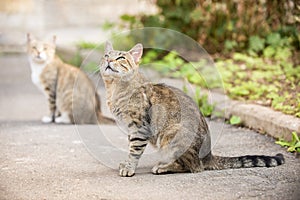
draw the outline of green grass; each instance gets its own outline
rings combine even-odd
[[[284,147],[287,147],[287,151],[292,153],[295,152],[300,153],[300,141],[299,137],[296,132],[292,132],[292,140],[290,141],[286,141],[282,139],[281,139],[277,141],[276,140],[276,144],[278,144]]]
[[[273,108],[275,110],[298,117],[300,117],[300,65],[296,65],[291,62],[288,51],[281,53],[287,56],[278,56],[277,50],[271,57],[259,56],[253,52],[249,54],[234,53],[231,59],[217,60],[215,63],[217,68],[221,75],[226,94],[233,99],[254,103]],[[151,63],[151,67],[165,75],[177,78],[183,78],[196,85],[206,88],[216,88],[220,87],[220,80],[214,80],[215,74],[211,72],[204,72],[210,68],[205,68],[205,61],[201,61],[196,63],[187,63],[175,52],[171,52],[157,60],[158,55],[153,51],[149,51],[143,58],[142,64]]]
[[[222,76],[226,92],[232,99],[241,100],[258,104],[271,107],[275,110],[298,117],[300,117],[300,65],[294,65],[287,60],[274,60],[265,58],[255,57],[237,53],[235,53],[231,59],[217,61],[216,65]]]

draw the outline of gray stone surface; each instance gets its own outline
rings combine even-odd
[[[246,104],[242,102],[234,101],[230,101],[228,106],[227,113],[227,119],[230,116],[235,115],[240,117],[244,125],[262,133],[265,133],[275,138],[282,138],[288,141],[292,140],[292,132],[300,133],[300,118],[295,117],[291,115],[287,115],[264,106],[252,104]]]
[[[117,164],[120,158],[118,153],[114,152],[112,147],[120,149],[126,148],[127,143],[123,142],[124,133],[118,127],[110,126],[84,125],[80,126],[68,125],[41,124],[40,119],[46,111],[46,102],[43,96],[31,82],[28,62],[24,55],[16,54],[2,55],[0,57],[0,192],[0,200],[29,199],[281,199],[299,199],[300,191],[299,192],[300,179],[299,175],[300,161],[279,146],[274,144],[274,139],[243,128],[236,128],[217,121],[208,121],[213,137],[213,152],[218,155],[235,156],[249,154],[260,154],[273,155],[277,153],[283,153],[287,162],[281,166],[273,168],[256,168],[214,171],[206,171],[195,174],[183,173],[157,176],[149,173],[157,155],[149,148],[147,153],[142,159],[136,175],[131,178],[118,177]],[[92,143],[83,142],[87,134],[97,132],[113,145],[105,149],[104,153],[97,155],[98,151],[92,148]],[[95,139],[93,144],[99,144],[103,143]],[[110,161],[114,167],[107,167]],[[99,90],[104,91],[100,84]],[[104,113],[109,114],[105,108]]]

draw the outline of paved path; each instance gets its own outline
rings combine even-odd
[[[46,102],[43,96],[31,82],[29,67],[25,56],[17,54],[0,55],[0,199],[12,200],[17,199],[142,199],[281,199],[299,199],[300,171],[300,161],[274,143],[273,139],[246,129],[232,127],[216,121],[209,121],[213,139],[213,150],[214,154],[233,156],[248,154],[262,154],[273,155],[277,153],[283,153],[286,159],[286,164],[275,168],[260,168],[212,171],[207,171],[196,174],[175,174],[156,176],[149,173],[157,155],[149,150],[142,160],[136,175],[131,178],[125,178],[119,177],[116,168],[120,158],[119,152],[110,147],[102,151],[96,148],[95,144],[101,147],[102,141],[92,138],[101,135],[114,146],[125,149],[127,144],[123,139],[124,135],[118,127],[110,126],[85,125],[81,126],[65,125],[45,125],[39,121],[46,110]],[[105,106],[104,98],[101,105]],[[104,113],[109,114],[105,108]]]

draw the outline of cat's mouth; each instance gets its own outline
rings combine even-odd
[[[110,70],[117,73],[120,72],[110,67],[110,65],[108,65],[105,69],[105,71]]]
[[[38,56],[34,57],[34,59],[35,62],[43,63],[45,61],[42,57]]]

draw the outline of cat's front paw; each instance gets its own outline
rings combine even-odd
[[[44,123],[52,123],[53,121],[52,122],[52,117],[46,116],[44,116],[41,121]]]
[[[134,175],[135,173],[135,165],[132,163],[128,161],[123,161],[125,162],[120,163],[119,168],[119,175],[123,177],[130,177]]]

